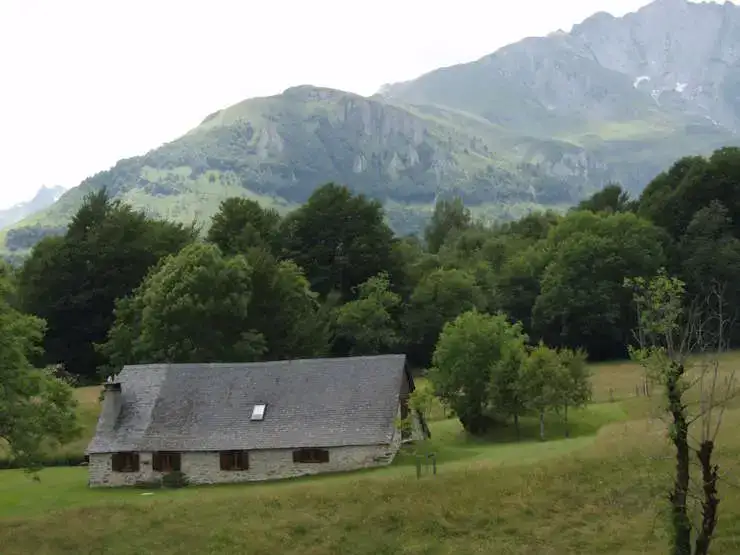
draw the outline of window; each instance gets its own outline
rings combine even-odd
[[[329,451],[324,449],[309,448],[307,449],[301,449],[293,451],[293,463],[329,463]]]
[[[264,419],[264,415],[266,407],[266,404],[256,404],[253,408],[252,414],[251,416],[251,420],[255,421],[260,421]]]
[[[174,452],[159,452],[154,454],[152,464],[153,470],[160,472],[175,472],[181,470],[181,454]]]
[[[236,450],[237,451],[224,451],[220,452],[220,469],[224,471],[239,471],[248,470],[249,466],[249,459],[248,452]]]
[[[139,472],[139,454],[131,452],[122,452],[120,453],[116,453],[112,455],[112,470],[115,472]]]

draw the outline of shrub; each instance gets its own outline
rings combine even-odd
[[[39,467],[53,467],[76,466],[85,465],[88,461],[84,455],[66,455],[52,455],[43,457],[37,462]],[[0,470],[5,469],[17,469],[26,467],[23,463],[16,459],[12,459],[0,453]]]
[[[159,479],[152,480],[143,480],[137,481],[134,485],[135,488],[144,489],[159,489],[163,487],[163,480]]]
[[[189,485],[189,480],[186,474],[180,471],[174,471],[164,475],[161,481],[163,487],[170,488],[180,488],[185,487]]]

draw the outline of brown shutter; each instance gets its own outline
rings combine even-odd
[[[133,453],[131,454],[132,460],[132,464],[131,464],[133,473],[134,472],[139,472],[140,470],[140,458],[139,453]]]
[[[249,468],[249,455],[248,451],[241,451],[239,455],[240,455],[240,465],[239,465],[241,470],[248,470]]]
[[[152,463],[152,469],[155,471],[162,471],[162,456],[158,453],[154,453]]]
[[[181,454],[179,453],[174,453],[170,456],[172,457],[172,469],[170,469],[174,472],[179,472],[181,469]]]
[[[220,469],[225,471],[232,470],[231,465],[231,458],[229,452],[220,452]]]

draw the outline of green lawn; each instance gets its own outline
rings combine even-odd
[[[200,487],[149,492],[137,489],[88,490],[85,467],[44,469],[37,482],[20,471],[0,471],[0,554],[173,554],[177,553],[424,554],[492,553],[501,554],[661,554],[667,552],[665,495],[670,485],[671,457],[664,424],[654,418],[659,400],[627,395],[641,372],[631,364],[624,363],[595,366],[594,382],[596,403],[571,415],[571,439],[564,439],[564,425],[555,414],[547,420],[547,442],[538,441],[536,420],[523,420],[523,441],[515,442],[512,428],[500,430],[487,439],[473,439],[464,434],[457,419],[445,419],[439,406],[431,423],[432,439],[414,447],[420,453],[435,452],[439,461],[437,475],[425,474],[417,481],[414,452],[407,450],[389,467],[376,470],[259,484]],[[720,462],[723,472],[721,517],[714,554],[740,554],[740,437],[735,431],[740,423],[740,409],[727,412],[720,442]],[[98,390],[91,388],[79,390],[83,411],[94,414]],[[735,354],[722,361],[726,369],[733,368],[739,359]],[[609,393],[620,386],[623,396]]]
[[[416,454],[435,453],[440,472],[483,462],[488,465],[513,466],[547,460],[582,449],[594,443],[598,427],[612,421],[617,421],[625,417],[625,412],[616,404],[594,405],[574,413],[571,426],[571,439],[564,439],[564,426],[559,420],[549,419],[548,431],[552,439],[544,442],[534,439],[539,432],[534,419],[524,419],[522,427],[523,439],[517,443],[513,429],[502,430],[488,438],[483,439],[467,437],[457,419],[439,420],[431,423],[432,439],[404,449],[389,467],[374,470],[262,484],[211,487],[205,488],[210,496],[215,489],[229,495],[234,488],[269,488],[313,481],[346,483],[360,476],[371,476],[376,479],[416,477]],[[0,470],[0,518],[35,516],[64,508],[104,504],[122,499],[126,501],[148,501],[149,495],[142,495],[142,490],[122,489],[88,489],[87,484],[87,471],[84,466],[46,468],[35,477],[20,470]],[[204,488],[191,488],[183,491],[153,491],[157,497],[199,495]],[[84,388],[83,395],[92,399],[91,388]]]

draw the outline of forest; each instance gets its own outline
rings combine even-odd
[[[155,219],[109,197],[104,189],[88,195],[63,235],[43,238],[19,268],[3,267],[1,324],[3,332],[4,383],[16,383],[1,401],[10,417],[0,430],[16,456],[32,459],[40,436],[64,438],[74,433],[71,386],[98,383],[127,364],[165,362],[236,362],[403,352],[416,372],[429,375],[435,393],[457,415],[468,432],[481,433],[503,421],[517,422],[519,415],[586,404],[590,395],[586,362],[626,358],[636,343],[634,293],[624,282],[668,275],[681,282],[685,303],[708,296],[721,284],[725,306],[738,306],[740,263],[740,149],[724,148],[707,157],[686,157],[656,177],[635,200],[614,183],[564,214],[542,212],[491,226],[476,222],[459,198],[440,199],[422,236],[394,237],[379,203],[332,182],[318,188],[304,204],[284,217],[247,199],[227,199],[206,229]],[[28,418],[31,397],[49,400],[49,410]],[[730,340],[738,336],[740,326],[729,329]]]

